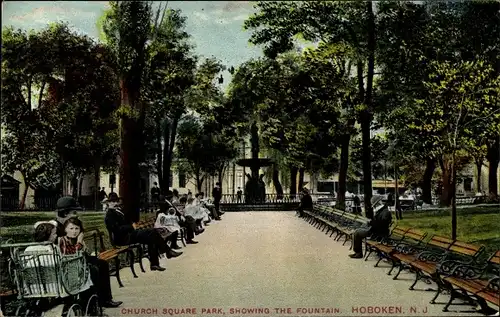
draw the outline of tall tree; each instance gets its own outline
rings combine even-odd
[[[363,162],[365,199],[365,209],[367,217],[373,217],[373,211],[371,205],[371,191],[370,135],[370,130],[373,112],[372,105],[372,96],[376,45],[375,36],[376,24],[372,2],[338,2],[324,1],[302,2],[268,2],[260,1],[255,6],[258,12],[245,22],[245,28],[254,30],[250,41],[255,44],[265,44],[264,53],[273,59],[279,53],[293,48],[293,36],[301,36],[306,40],[314,42],[323,41],[332,44],[344,43],[350,46],[355,53],[358,85],[358,95],[355,104],[360,105],[358,119],[361,124],[362,131],[364,158]]]
[[[194,84],[197,59],[192,53],[192,45],[188,42],[190,38],[189,34],[185,31],[186,17],[182,16],[180,10],[174,10],[168,9],[164,14],[158,28],[157,40],[152,48],[149,56],[151,65],[150,80],[146,85],[146,97],[151,106],[148,116],[150,120],[151,138],[147,142],[154,154],[152,158],[159,181],[160,189],[164,194],[168,190],[174,147],[180,117],[187,112],[187,106],[185,102],[186,90]]]
[[[117,87],[112,84],[114,73],[106,49],[92,42],[88,37],[79,35],[73,32],[64,24],[53,24],[39,32],[31,31],[28,36],[25,32],[11,29],[4,29],[2,50],[4,75],[2,79],[2,102],[5,106],[2,118],[9,137],[5,142],[13,142],[4,148],[10,155],[5,156],[4,164],[21,171],[25,180],[25,189],[21,203],[22,208],[29,187],[34,188],[39,172],[48,173],[58,172],[61,190],[65,189],[67,168],[84,172],[93,167],[96,161],[106,165],[115,158],[107,154],[114,149],[114,140],[105,137],[115,129],[112,113],[116,108]],[[25,159],[20,159],[17,154],[28,153]],[[16,156],[17,162],[7,162]]]
[[[149,68],[147,64],[149,49],[155,43],[161,5],[156,14],[156,19],[153,21],[152,2],[138,1],[110,1],[110,10],[106,12],[102,25],[107,45],[112,49],[116,57],[121,95],[120,118],[120,163],[119,167],[120,181],[119,187],[124,206],[124,212],[127,218],[134,222],[138,221],[140,214],[140,164],[144,159],[145,155],[144,150],[143,133],[147,107],[141,94],[143,90],[145,81],[148,77],[146,72]]]
[[[482,61],[462,62],[456,64],[448,62],[433,62],[431,66],[435,70],[431,74],[428,81],[424,83],[427,93],[425,99],[417,99],[408,123],[409,128],[418,131],[424,131],[433,135],[441,148],[439,160],[443,175],[444,190],[443,203],[448,203],[451,197],[452,203],[452,238],[456,239],[456,205],[455,196],[458,158],[464,155],[459,152],[464,151],[466,152],[477,145],[475,141],[474,126],[481,125],[497,131],[500,129],[500,109],[498,105],[498,97],[500,93],[500,76],[497,76],[491,67]]]

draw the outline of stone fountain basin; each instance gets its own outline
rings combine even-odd
[[[273,162],[272,161],[271,159],[263,158],[260,158],[256,159],[241,159],[236,162],[239,166],[246,167],[258,166],[260,167],[271,166]]]

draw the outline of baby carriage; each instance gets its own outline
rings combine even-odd
[[[97,296],[93,291],[90,273],[85,257],[82,253],[71,255],[62,255],[58,247],[49,242],[41,243],[23,243],[4,245],[10,249],[11,253],[10,273],[13,277],[16,285],[19,303],[14,316],[60,316],[64,317],[81,316],[102,316],[102,311]]]

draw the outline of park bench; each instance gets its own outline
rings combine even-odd
[[[315,226],[323,231],[328,228],[326,235],[330,230],[332,231],[331,236],[335,233],[337,233],[335,240],[338,241],[343,237],[345,238],[343,245],[349,240],[352,240],[352,235],[355,230],[367,224],[370,220],[358,214],[354,214],[344,211],[337,210],[327,206],[315,205],[312,211],[304,211],[304,212],[310,223],[314,223]]]
[[[450,292],[451,297],[443,309],[446,312],[454,299],[460,297],[459,290],[464,295],[486,301],[498,307],[500,302],[500,249],[490,256],[486,263],[482,264],[468,264],[452,261],[444,262],[436,269],[442,283],[442,287]]]
[[[323,232],[326,227],[328,229],[326,235],[332,229],[332,235],[336,232],[336,228],[341,217],[346,211],[339,211],[333,208],[323,205],[315,205],[311,211],[304,211],[305,217],[307,221],[315,226],[315,227],[320,228],[323,226]]]
[[[410,229],[409,227],[397,226],[391,230],[390,236],[386,237],[380,237],[374,236],[369,238],[365,240],[365,261],[367,261],[371,253],[375,252],[379,253],[380,259],[382,256],[381,252],[391,253],[393,249],[393,246],[400,242],[400,241],[404,240],[406,234]]]
[[[110,269],[110,275],[116,277],[118,283],[120,287],[123,287],[120,276],[121,261],[119,256],[122,254],[126,254],[129,260],[129,265],[135,279],[138,277],[135,272],[134,263],[135,259],[134,248],[138,248],[138,245],[120,246],[114,246],[111,248],[107,249],[104,243],[104,233],[97,229],[87,230],[84,236],[84,240],[90,254],[96,256],[100,259],[109,262],[114,262],[114,269]],[[141,271],[146,272],[143,268],[141,263]]]
[[[424,279],[428,284],[431,279],[438,285],[438,289],[434,297],[431,301],[432,304],[442,291],[444,286],[437,272],[438,267],[442,267],[444,263],[457,263],[472,264],[477,262],[477,259],[484,249],[484,247],[450,239],[442,236],[434,235],[423,247],[419,246],[409,246],[402,244],[397,247],[395,251],[391,254],[391,258],[396,259],[396,263],[400,266],[398,272],[393,279],[397,279],[398,276],[403,269],[408,269],[416,274],[414,283],[408,289],[413,290],[418,281]]]
[[[381,241],[373,240],[367,240],[365,244],[369,250],[368,254],[366,256],[365,260],[367,259],[371,252],[375,251],[379,257],[377,263],[373,266],[377,267],[380,262],[384,259],[391,261],[392,265],[391,269],[387,272],[389,276],[397,265],[398,267],[400,260],[393,254],[398,254],[397,251],[401,246],[411,249],[420,246],[426,237],[427,233],[417,229],[398,226],[396,226],[388,237],[379,239]],[[393,279],[397,279],[396,275]]]
[[[357,229],[362,227],[366,227],[369,223],[369,219],[362,216],[358,214],[347,213],[343,213],[342,217],[341,217],[337,227],[336,228],[338,234],[335,241],[339,241],[342,237],[346,237],[343,243],[344,246],[348,240],[352,240],[352,236]],[[352,249],[352,243],[351,244]]]

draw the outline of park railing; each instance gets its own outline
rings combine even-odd
[[[283,195],[275,194],[266,194],[264,199],[258,199],[251,202],[253,204],[269,204],[292,203],[300,203],[300,194],[281,194]],[[222,194],[221,204],[244,204],[249,203],[246,198],[244,194],[240,195],[236,194]],[[334,202],[335,200],[334,195],[322,194],[311,194],[313,201],[318,203],[325,202]]]

